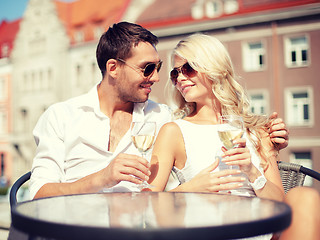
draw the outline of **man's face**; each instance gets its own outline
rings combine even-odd
[[[121,70],[120,78],[118,80],[118,84],[117,84],[119,96],[120,99],[125,102],[145,102],[148,98],[151,91],[151,87],[154,83],[159,81],[159,75],[156,68],[149,76],[145,77],[143,71],[147,64],[153,63],[158,64],[160,61],[159,55],[154,46],[149,43],[145,42],[141,42],[136,46],[131,49],[132,56],[124,60],[126,62],[124,63],[119,62]]]

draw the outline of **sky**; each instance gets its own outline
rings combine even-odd
[[[28,0],[0,0],[0,21],[5,20],[12,21],[22,17],[28,2]]]
[[[0,0],[0,22],[4,21],[2,20],[12,21],[22,17],[26,8],[27,4],[29,0]],[[74,0],[59,0],[62,1],[68,2],[72,1],[76,1]]]

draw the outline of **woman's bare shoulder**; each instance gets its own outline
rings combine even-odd
[[[171,134],[180,132],[180,128],[179,127],[175,122],[170,122],[165,124],[161,127],[160,131],[164,133],[168,133],[167,132]]]

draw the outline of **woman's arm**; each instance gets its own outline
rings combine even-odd
[[[187,158],[185,148],[183,137],[179,127],[174,123],[166,123],[160,130],[155,143],[152,155],[150,168],[151,172],[150,178],[148,182],[155,187],[150,189],[153,191],[163,191],[166,185],[173,166],[177,167],[179,169],[183,169]],[[169,191],[194,192],[217,192],[221,190],[230,190],[238,188],[242,186],[241,182],[245,181],[242,177],[236,176],[231,177],[230,175],[236,175],[240,173],[240,171],[235,169],[231,170],[226,170],[215,172],[211,172],[218,167],[219,161],[216,160],[207,168],[203,170],[192,179],[190,180]]]
[[[264,174],[267,180],[267,181],[263,188],[258,190],[254,190],[258,197],[272,199],[280,201],[284,200],[284,192],[279,172],[276,161],[275,154],[276,150],[275,150],[267,133],[264,131],[262,142],[261,142],[263,150],[265,154],[259,154],[260,159],[266,162],[267,166],[264,171]],[[246,139],[242,138],[234,141],[240,147],[226,151],[223,160],[226,163],[232,165],[239,165],[241,171],[245,173],[248,177],[250,182],[254,183],[257,178],[261,175],[260,171],[252,164],[250,150],[246,146]]]
[[[181,131],[177,124],[171,122],[162,126],[156,139],[153,150],[152,154],[150,172],[151,170],[151,174],[148,182],[155,187],[150,190],[154,191],[163,191],[167,183],[171,171],[175,163],[179,163],[176,159],[181,156],[184,150],[184,143]]]
[[[278,157],[279,155],[277,150],[272,143],[272,142],[268,133],[264,133],[261,142],[262,147],[262,151],[264,151],[264,154],[260,154],[261,159],[263,159],[268,165],[266,169],[264,170],[264,174],[268,181],[267,182],[267,188],[263,189],[259,192],[256,194],[260,197],[265,197],[267,198],[269,196],[274,199],[279,200],[283,200],[285,196],[285,195],[278,167],[277,161],[279,161]]]

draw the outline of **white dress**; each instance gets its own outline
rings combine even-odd
[[[174,122],[179,126],[182,133],[185,144],[186,153],[187,159],[184,168],[180,169],[173,167],[173,171],[175,172],[180,183],[181,184],[190,180],[198,174],[202,170],[207,167],[214,162],[216,154],[220,151],[222,144],[219,138],[217,131],[221,125],[202,125],[196,124],[180,119]],[[260,160],[253,145],[248,138],[244,135],[247,140],[247,146],[251,152],[251,156],[252,162],[259,171],[263,174],[263,170],[260,166]],[[247,180],[244,186],[240,189],[232,191],[232,194],[248,196],[256,196],[251,186]],[[271,239],[272,234],[271,234],[249,238],[250,240],[255,239],[264,240]],[[219,171],[221,166],[219,165],[215,171]]]

